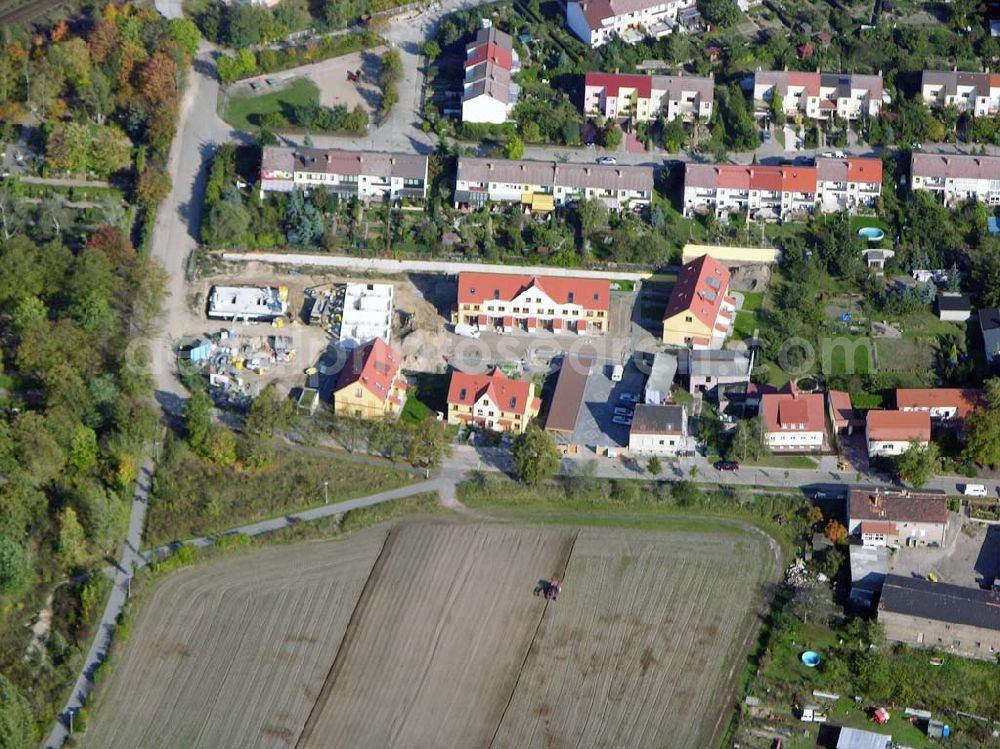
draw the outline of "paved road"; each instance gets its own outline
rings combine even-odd
[[[201,548],[213,545],[219,536],[243,535],[252,537],[290,527],[296,523],[313,521],[334,516],[354,510],[427,492],[443,493],[447,496],[454,496],[454,481],[446,476],[433,479],[392,490],[327,505],[309,510],[258,522],[230,529],[215,535],[199,537],[160,547],[142,553],[136,561],[137,568],[141,568],[153,561],[173,553],[182,544]]]
[[[141,543],[152,474],[154,465],[151,459],[143,463],[136,483],[127,535],[113,579],[113,587],[81,671],[75,683],[71,694],[45,742],[46,749],[57,749],[62,746],[68,734],[69,716],[79,710],[85,703],[93,687],[93,675],[105,658],[112,633],[123,608],[134,565],[142,561],[138,551]]]
[[[538,266],[522,266],[442,261],[395,260],[319,254],[304,254],[253,252],[225,252],[222,256],[226,261],[249,262],[253,261],[286,265],[311,266],[382,272],[388,274],[419,273],[439,273],[456,274],[462,272],[505,273],[521,273],[542,276],[552,276],[582,278],[612,278],[624,280],[641,281],[652,275],[653,271],[639,273],[613,270],[591,270]]]
[[[188,256],[198,245],[204,186],[211,157],[218,145],[233,140],[249,142],[249,136],[236,132],[215,113],[219,85],[215,75],[214,46],[203,42],[189,77],[189,84],[182,103],[178,131],[171,148],[168,166],[173,182],[172,189],[159,209],[152,244],[152,254],[166,269],[168,276],[168,291],[162,325],[157,339],[151,343],[157,398],[166,411],[177,413],[184,391],[174,373],[174,336],[185,333],[186,278],[185,273]]]
[[[840,471],[836,469],[836,459],[829,456],[817,457],[821,464],[815,469],[793,469],[743,466],[737,472],[720,472],[705,457],[685,458],[675,462],[663,460],[663,470],[658,476],[647,472],[645,459],[612,459],[590,455],[567,456],[561,460],[560,471],[562,475],[579,474],[589,462],[594,466],[593,476],[607,478],[677,479],[684,478],[698,483],[783,488],[803,488],[809,491],[841,492],[853,485],[896,487],[887,476],[879,474],[865,474],[854,470]],[[484,448],[461,445],[455,447],[452,454],[445,462],[445,471],[452,476],[474,470],[511,472],[513,468],[510,453],[500,448]],[[944,476],[931,479],[922,489],[946,492],[953,495],[961,493],[960,488],[970,481],[985,485],[991,496],[1000,495],[1000,479],[968,479],[958,476]],[[691,475],[691,468],[697,468],[695,475]]]

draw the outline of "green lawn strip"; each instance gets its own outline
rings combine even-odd
[[[736,313],[733,331],[734,335],[741,339],[747,339],[752,338],[754,332],[759,326],[757,315],[752,312],[741,310]]]
[[[755,461],[750,461],[740,464],[749,466],[772,467],[794,469],[815,469],[818,464],[814,458],[803,455],[767,455]]]
[[[411,396],[407,398],[400,416],[401,421],[409,423],[417,423],[423,421],[432,410],[415,396]]]
[[[224,116],[225,120],[234,127],[241,130],[251,130],[259,126],[260,117],[266,114],[275,113],[281,114],[289,125],[295,124],[288,120],[286,108],[291,108],[319,103],[319,90],[315,83],[305,78],[297,78],[280,90],[256,95],[242,91],[230,95]]]
[[[270,464],[260,469],[241,469],[213,464],[196,456],[182,443],[172,442],[168,447],[154,476],[145,545],[158,546],[175,540],[213,534],[242,525],[324,505],[324,481],[332,503],[402,487],[421,479],[412,473],[383,462],[359,462],[332,455],[318,456],[277,449]]]
[[[743,306],[741,307],[741,311],[750,312],[754,312],[761,308],[764,296],[764,292],[740,292],[744,299]]]

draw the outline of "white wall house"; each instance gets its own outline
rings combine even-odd
[[[714,100],[714,78],[691,76],[656,76],[597,73],[586,73],[585,78],[583,109],[584,115],[601,115],[608,119],[628,118],[645,122],[656,120],[661,115],[669,121],[680,117],[686,120],[701,118],[706,120],[711,117]]]
[[[491,26],[479,30],[474,41],[467,46],[463,87],[462,118],[463,122],[502,124],[508,120],[518,97],[519,89],[512,81],[513,74],[520,70],[520,64],[510,36]]]
[[[634,455],[646,456],[669,457],[676,456],[678,451],[685,448],[687,433],[687,418],[686,409],[679,405],[656,405],[638,404],[635,409],[629,435],[629,452]]]
[[[866,438],[869,457],[887,457],[899,455],[908,450],[913,441],[926,448],[931,436],[930,414],[925,411],[913,411],[909,412],[888,410],[869,410],[867,414],[866,427]]]
[[[719,218],[728,213],[745,210],[754,218],[777,219],[810,212],[847,210],[852,213],[875,204],[881,192],[882,182],[882,165],[879,159],[853,158],[818,158],[815,166],[786,165],[776,166],[688,163],[686,167],[683,200],[684,215],[690,216],[699,211],[713,210]]]
[[[262,153],[261,176],[261,198],[268,192],[282,192],[320,188],[339,195],[367,200],[375,199],[426,198],[428,161],[426,156],[407,153],[388,153],[271,146],[264,146]]]
[[[679,0],[671,0],[667,2],[660,0],[570,0],[567,4],[567,26],[583,41],[593,47],[601,46],[616,37],[638,40],[647,35],[657,37],[671,32],[675,27],[679,10],[689,3]]]
[[[947,206],[972,200],[993,206],[1000,205],[1000,157],[956,154],[930,154],[914,153],[911,158],[911,190],[930,190]]]
[[[930,107],[955,106],[959,112],[968,112],[977,117],[994,115],[1000,112],[1000,74],[984,72],[944,71],[925,70],[922,74],[921,87],[921,95],[924,102]]]
[[[841,119],[850,120],[877,116],[883,103],[883,82],[881,74],[871,75],[844,73],[799,72],[783,70],[779,71],[757,71],[754,76],[754,99],[757,112],[761,115],[770,113],[775,93],[780,97],[784,112],[788,118],[802,117],[823,120],[835,115]]]
[[[762,395],[761,404],[761,412],[763,417],[765,442],[772,451],[816,451],[822,449],[824,443],[825,427],[825,399],[822,393],[805,394],[796,392],[789,393],[770,393]]]
[[[465,157],[459,157],[455,193],[455,205],[475,207],[491,202],[517,202],[531,210],[550,211],[555,207],[583,198],[598,200],[611,210],[650,205],[653,188],[653,168],[638,166],[596,165]]]

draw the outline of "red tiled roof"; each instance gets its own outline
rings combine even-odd
[[[473,47],[468,50],[467,58],[464,65],[466,69],[488,60],[493,62],[509,72],[512,68],[512,52],[491,43],[487,43]]]
[[[398,374],[400,363],[400,356],[379,337],[357,347],[350,352],[346,363],[338,378],[337,391],[358,382],[382,401],[387,400],[394,380]]]
[[[664,321],[688,310],[710,328],[714,328],[730,281],[730,274],[727,268],[715,259],[706,254],[684,265],[679,273],[664,314]]]
[[[532,406],[539,400],[531,396],[531,381],[509,379],[501,370],[495,369],[489,374],[472,374],[456,371],[452,373],[447,401],[449,405],[456,404],[471,406],[486,394],[499,410],[508,413],[519,413],[525,416],[528,412],[529,402]]]
[[[863,521],[860,525],[862,534],[872,534],[897,535],[897,529],[895,523],[890,522],[870,521]]]
[[[948,521],[947,496],[912,492],[887,491],[874,489],[855,489],[850,492],[848,503],[850,522],[869,520],[888,522],[911,522],[944,523]]]
[[[828,395],[834,415],[834,421],[837,427],[840,428],[848,426],[853,418],[853,408],[851,403],[850,396],[847,392],[839,391],[829,391]]]
[[[847,158],[848,166],[848,181],[873,184],[882,184],[883,165],[881,159],[869,158]]]
[[[956,407],[958,418],[963,418],[978,406],[981,396],[981,390],[968,388],[896,388],[896,405],[898,409],[927,409]]]
[[[778,433],[792,431],[823,432],[825,427],[824,408],[824,399],[822,394],[801,394],[778,393],[762,395],[761,406],[766,431]]]
[[[686,186],[705,187],[713,187],[738,190],[759,190],[775,192],[787,191],[794,192],[814,193],[816,189],[817,174],[816,167],[762,166],[721,165],[707,166],[689,164],[686,171]]]
[[[910,440],[929,441],[931,434],[930,417],[927,411],[916,411],[908,412],[892,410],[870,410],[867,414],[867,434],[869,439],[876,440],[901,442]]]
[[[636,88],[639,98],[651,98],[653,77],[651,76],[618,74],[591,72],[585,75],[585,88],[596,87],[605,88],[607,96],[618,97],[620,88]]]
[[[459,277],[458,303],[478,304],[495,299],[511,301],[528,288],[534,287],[559,304],[575,304],[589,310],[609,310],[610,284],[608,280],[507,274],[461,273]]]

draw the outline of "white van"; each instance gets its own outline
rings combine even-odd
[[[981,484],[965,484],[963,492],[964,496],[983,497],[988,496],[986,486]]]
[[[615,365],[612,371],[611,378],[612,382],[621,382],[623,378],[624,371],[624,367],[621,365]]]
[[[480,336],[480,331],[478,327],[462,323],[454,325],[454,334],[464,337],[478,339]]]

